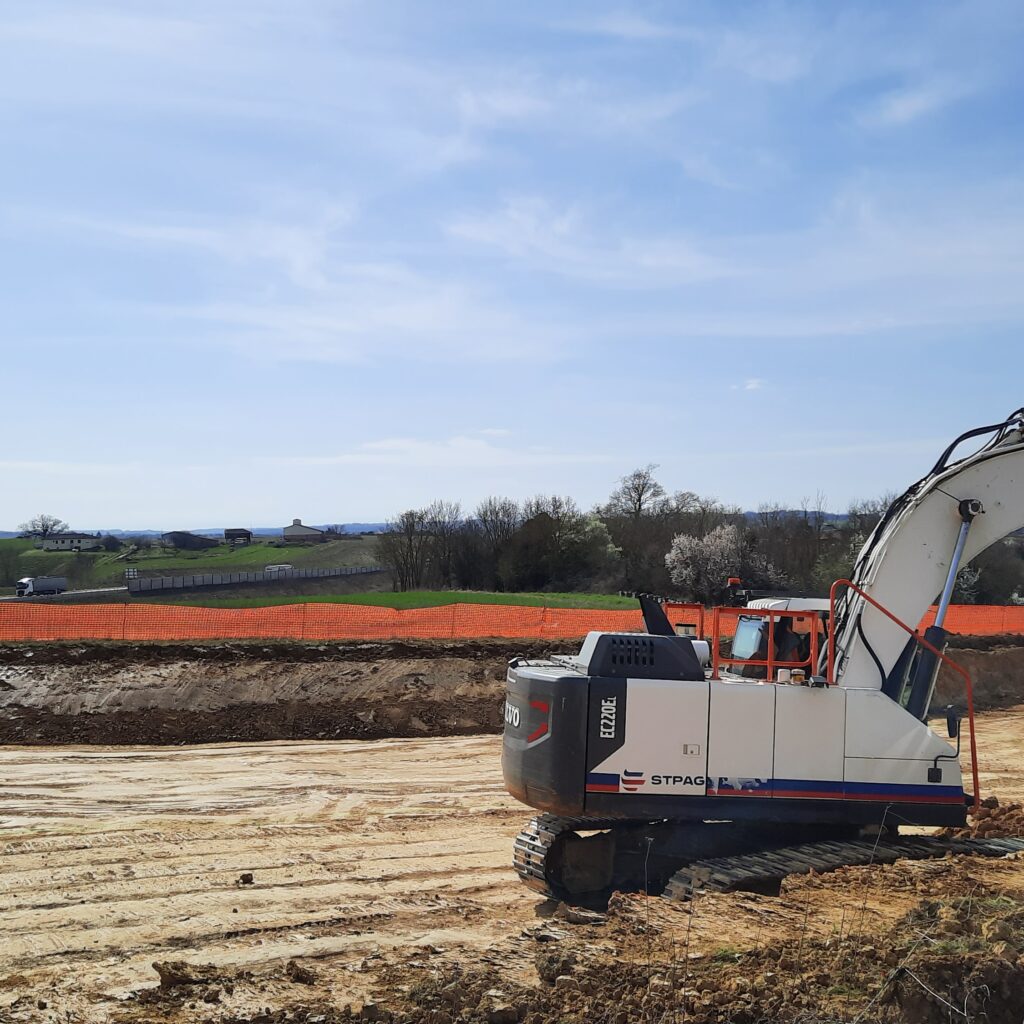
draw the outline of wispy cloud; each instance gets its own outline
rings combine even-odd
[[[231,219],[218,217],[154,220],[133,220],[40,210],[7,211],[2,221],[24,226],[30,223],[34,231],[84,236],[96,243],[119,244],[144,248],[193,249],[235,266],[266,262],[281,268],[292,283],[303,288],[320,289],[326,286],[331,246],[354,217],[354,204],[328,200],[313,204],[308,196],[298,204],[286,202],[287,216],[259,216]]]
[[[899,127],[935,113],[971,95],[974,89],[968,82],[932,82],[903,88],[886,93],[860,114],[860,122],[865,126],[882,128]]]
[[[624,11],[591,16],[563,25],[567,29],[584,35],[603,36],[629,43],[690,43],[699,68],[701,64],[711,68],[721,68],[765,83],[780,84],[802,77],[809,68],[815,46],[813,35],[803,26],[766,19],[761,23],[754,22],[747,28],[701,26],[670,20],[655,20],[636,13]]]
[[[463,90],[458,97],[458,109],[466,124],[490,127],[505,121],[519,121],[535,117],[548,111],[551,105],[549,99],[524,89],[506,88],[494,88],[481,90]]]
[[[138,470],[141,464],[134,463],[83,462],[68,460],[0,460],[0,471],[30,475],[82,478],[86,479],[97,476],[123,476]]]
[[[441,440],[431,440],[419,438],[388,438],[367,442],[349,450],[327,455],[303,455],[266,459],[267,463],[303,466],[369,466],[477,470],[603,464],[612,461],[610,455],[561,451],[544,446],[514,447],[494,444],[488,439],[477,436],[460,435]]]
[[[732,272],[725,264],[704,252],[684,237],[627,237],[611,239],[587,229],[581,210],[571,207],[557,208],[537,196],[507,200],[497,211],[460,217],[448,223],[447,230],[453,237],[491,248],[529,265],[532,270],[552,272],[566,277],[632,289],[664,288],[723,278]]]
[[[662,21],[656,21],[634,12],[621,11],[596,15],[575,21],[562,23],[562,27],[575,32],[632,41],[667,40],[686,38],[700,40],[704,38],[704,33]]]

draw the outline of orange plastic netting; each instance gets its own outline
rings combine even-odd
[[[381,640],[411,638],[440,639],[489,638],[577,639],[590,630],[633,631],[643,628],[639,610],[617,611],[500,605],[457,604],[409,610],[342,604],[298,604],[248,609],[220,609],[142,604],[115,604],[67,606],[5,602],[0,605],[0,641],[112,639],[132,641],[226,639],[247,638],[319,640],[348,639]],[[975,635],[1024,632],[1024,606],[951,606],[946,625],[951,632]],[[934,606],[920,624],[921,629],[933,622]]]
[[[518,606],[457,604],[431,608],[400,610],[369,606],[334,604],[298,604],[249,609],[221,609],[141,604],[62,606],[11,604],[0,605],[0,641],[108,639],[121,640],[184,640],[254,638],[284,638],[308,640],[429,638],[434,639],[482,638],[576,638],[591,630],[628,631],[641,629],[640,611],[611,611]]]

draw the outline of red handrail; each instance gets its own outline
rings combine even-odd
[[[740,664],[766,667],[766,680],[774,682],[774,668],[808,668],[808,675],[813,674],[818,658],[818,638],[821,619],[817,612],[810,610],[795,610],[785,609],[716,607],[712,611],[712,679],[720,679],[719,666]],[[767,640],[767,659],[722,657],[720,653],[721,630],[720,621],[722,613],[738,616],[762,616],[769,620],[769,634]],[[811,649],[809,658],[799,661],[788,661],[776,660],[774,656],[774,625],[776,618],[811,619],[810,640]]]
[[[673,621],[684,614],[695,613],[696,621],[692,623],[694,627],[696,637],[704,638],[705,606],[701,603],[687,603],[668,601],[663,605],[666,615],[674,627],[679,624]]]
[[[854,591],[912,636],[918,643],[933,653],[944,663],[948,665],[963,678],[966,692],[969,723],[972,777],[974,788],[974,798],[973,811],[977,811],[980,805],[980,787],[976,745],[973,693],[973,684],[970,676],[964,668],[947,656],[916,631],[901,620],[861,588],[848,579],[839,579],[830,588],[830,614],[828,648],[828,677],[830,684],[834,685],[838,682],[835,678],[835,603],[837,590],[842,587],[846,587]]]

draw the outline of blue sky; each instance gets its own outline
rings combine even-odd
[[[175,527],[373,520],[442,495],[472,504],[488,494],[572,493],[586,506],[605,497],[623,472],[654,461],[667,488],[696,490],[748,508],[825,493],[830,508],[904,486],[923,473],[950,437],[1023,406],[1021,323],[1024,318],[1024,8],[1018,3],[559,3],[219,0],[123,3],[6,1],[0,21],[0,371],[6,408],[0,463],[0,528],[44,509],[83,527]]]

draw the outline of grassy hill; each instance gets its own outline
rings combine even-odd
[[[265,542],[234,548],[223,545],[199,551],[171,551],[156,547],[125,557],[116,552],[45,552],[35,549],[31,540],[15,539],[0,539],[0,587],[12,587],[15,580],[26,576],[65,575],[75,589],[123,584],[125,567],[135,567],[144,573],[183,573],[257,571],[269,564],[290,564],[297,568],[327,568],[375,565],[374,537],[354,536],[316,545],[278,546]]]
[[[636,599],[609,595],[562,593],[502,593],[467,591],[411,591],[402,593],[323,594],[308,596],[206,598],[194,595],[163,599],[147,598],[147,602],[217,608],[248,608],[303,603],[333,603],[366,605],[399,609],[435,607],[457,603],[557,607],[614,610],[635,610],[639,607]]]

